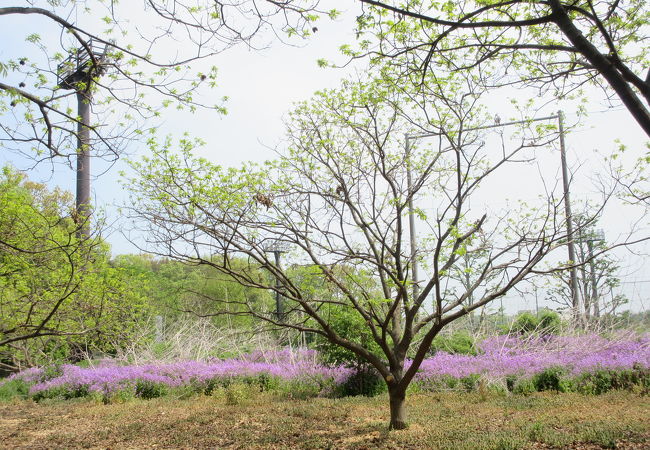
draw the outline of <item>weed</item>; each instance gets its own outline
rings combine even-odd
[[[168,386],[164,384],[151,381],[147,380],[137,380],[135,386],[135,396],[144,399],[149,399],[161,397],[167,394],[169,390]]]
[[[250,384],[249,386],[244,383],[233,383],[225,388],[225,396],[226,404],[231,406],[240,405],[251,396]]]
[[[24,381],[18,378],[3,382],[0,386],[0,402],[10,401],[15,398],[22,399],[26,399],[29,394],[29,385]]]

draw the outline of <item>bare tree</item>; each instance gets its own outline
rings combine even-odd
[[[566,240],[562,200],[551,193],[537,205],[499,212],[468,203],[488,179],[497,176],[507,167],[530,162],[536,149],[547,148],[557,137],[557,132],[524,124],[517,138],[503,141],[501,148],[486,145],[474,129],[479,93],[466,94],[466,80],[452,78],[426,92],[394,82],[387,72],[379,81],[347,82],[342,90],[322,92],[310,102],[296,105],[288,125],[288,148],[276,161],[229,170],[192,155],[192,142],[183,141],[180,153],[171,150],[172,144],[157,149],[153,156],[133,165],[139,174],[126,183],[133,196],[130,208],[132,217],[141,226],[147,250],[188,263],[208,265],[248,286],[281,293],[286,303],[283,318],[245,301],[236,302],[239,314],[248,314],[269,324],[317,334],[350,351],[376,368],[387,384],[390,398],[390,428],[398,429],[406,427],[405,394],[434,338],[446,325],[499,298],[536,271],[539,264]],[[380,351],[374,352],[349,336],[338,333],[327,319],[332,307],[360,316]],[[291,267],[280,267],[266,250],[280,241],[293,249],[287,256],[294,266],[310,267],[313,280],[306,284]],[[476,255],[471,283],[450,290],[452,269],[466,252]],[[414,132],[419,119],[420,126],[439,136],[433,143],[413,145],[407,157],[404,150],[403,132]],[[416,238],[417,251],[411,252],[408,228],[408,203],[412,198],[422,231]],[[412,280],[413,253],[423,269],[419,280]],[[215,299],[215,314],[228,314],[226,299]],[[272,275],[265,281],[254,276],[261,267]],[[412,286],[417,281],[420,288],[414,298]],[[412,183],[407,183],[407,166],[412,172]],[[241,266],[241,258],[248,260],[248,266]],[[325,289],[312,289],[315,282]]]
[[[601,231],[597,230],[595,220],[585,224],[579,221],[575,224],[577,229],[576,246],[576,259],[575,264],[578,268],[578,283],[581,309],[580,314],[587,324],[597,326],[602,316],[612,316],[617,313],[620,307],[628,303],[628,299],[620,291],[620,281],[619,274],[621,267],[621,262],[612,252]],[[571,307],[571,299],[569,283],[563,273],[554,273],[548,281],[549,286],[548,297],[553,301],[565,308]]]

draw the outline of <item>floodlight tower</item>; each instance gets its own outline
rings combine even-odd
[[[280,270],[281,258],[281,254],[290,251],[290,244],[279,240],[275,240],[264,247],[265,252],[269,252],[274,254],[276,270]],[[281,293],[281,282],[278,274],[276,272],[275,277],[275,292],[276,314],[278,321],[281,322],[284,320],[284,312]]]
[[[76,91],[78,105],[77,148],[76,193],[76,213],[78,222],[80,226],[77,233],[78,237],[88,237],[90,233],[91,202],[90,197],[90,165],[91,161],[90,148],[90,110],[92,99],[92,85],[98,77],[102,75],[106,67],[109,45],[105,44],[99,45],[91,39],[72,52],[68,58],[57,66],[57,84],[62,89]]]
[[[592,291],[593,298],[592,302],[593,310],[593,315],[597,320],[600,316],[599,297],[594,257],[594,242],[605,242],[604,230],[598,228],[587,240],[591,275]]]

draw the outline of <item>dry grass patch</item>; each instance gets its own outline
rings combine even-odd
[[[74,448],[146,448],[155,447],[196,448],[424,448],[482,449],[537,448],[640,448],[650,444],[650,400],[631,393],[618,392],[599,396],[545,393],[524,397],[518,396],[485,398],[473,393],[416,394],[409,398],[410,429],[387,433],[388,407],[386,397],[333,399],[287,400],[263,394],[233,404],[222,396],[211,397],[199,396],[187,399],[160,398],[147,401],[135,400],[120,404],[105,405],[86,401],[35,403],[26,401],[0,405],[0,446],[7,448],[25,447]]]

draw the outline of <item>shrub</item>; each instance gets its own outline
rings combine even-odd
[[[285,397],[292,399],[296,399],[303,400],[319,396],[323,390],[323,384],[319,383],[315,383],[312,381],[296,379],[286,381],[280,384],[279,389],[280,393]]]
[[[537,391],[537,389],[533,379],[529,378],[520,378],[514,383],[512,391],[515,394],[524,395],[526,396],[532,394]]]
[[[613,390],[626,390],[633,391],[638,389],[643,393],[647,393],[650,386],[650,370],[637,365],[633,369],[621,370],[601,369],[581,374],[575,378],[574,383],[575,390],[581,393],[586,394],[598,395]]]
[[[508,391],[513,392],[516,383],[518,378],[516,375],[507,375],[505,379],[506,387]]]
[[[227,404],[233,406],[241,404],[242,402],[250,397],[250,387],[244,383],[238,382],[229,385],[225,390],[225,396]]]
[[[32,399],[37,402],[44,400],[51,399],[61,399],[66,398],[66,393],[68,386],[58,386],[46,390],[35,392],[37,393],[32,394]],[[68,398],[72,397],[67,397]]]
[[[460,379],[460,382],[462,386],[466,391],[470,392],[475,390],[478,384],[480,379],[480,375],[478,374],[471,374]]]
[[[0,384],[0,402],[13,400],[15,398],[26,399],[29,395],[29,389],[30,385],[22,379],[16,378]]]
[[[512,331],[516,333],[523,334],[528,334],[532,333],[538,329],[539,323],[538,319],[532,313],[525,312],[518,315],[515,320],[512,326]]]
[[[271,375],[271,374],[263,372],[253,376],[244,377],[243,382],[249,386],[253,386],[258,388],[260,392],[264,392],[274,390],[278,388],[280,383],[279,377]]]
[[[154,398],[161,397],[167,394],[169,388],[164,384],[155,382],[147,380],[137,380],[135,387],[135,396],[144,399],[150,399]]]
[[[544,310],[538,314],[538,327],[540,332],[546,334],[556,334],[560,331],[561,327],[561,317],[557,312],[549,310]]]
[[[117,403],[119,404],[128,402],[135,399],[135,394],[133,388],[125,388],[119,390],[113,391],[109,393],[105,393],[102,398],[103,404],[112,404]]]
[[[550,367],[533,376],[533,383],[537,391],[542,391],[553,390],[557,392],[567,392],[571,391],[571,383],[566,377],[567,372],[565,368],[556,366],[554,367]]]
[[[351,376],[347,378],[343,384],[339,388],[339,396],[355,396],[360,395],[368,397],[372,397],[380,394],[386,392],[387,388],[386,384],[377,370],[370,366],[365,365],[359,367]]]
[[[459,331],[449,335],[439,335],[435,337],[431,345],[431,353],[435,354],[438,351],[443,351],[447,353],[453,354],[476,355],[477,353],[475,346],[475,342],[472,336],[471,337],[467,331]]]

